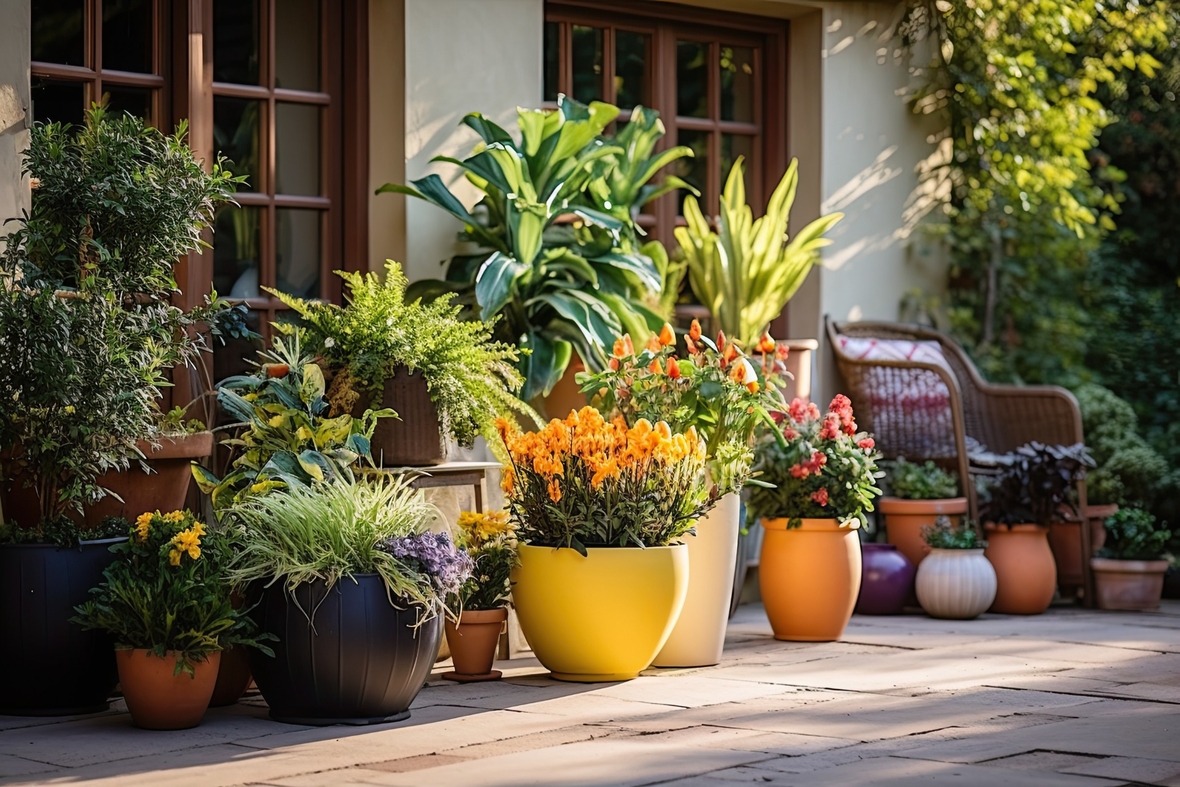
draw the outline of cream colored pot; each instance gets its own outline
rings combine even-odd
[[[981,549],[931,549],[918,568],[915,585],[918,600],[924,610],[932,617],[965,620],[977,617],[992,605],[997,591],[997,574]]]

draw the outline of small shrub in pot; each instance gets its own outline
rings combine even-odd
[[[470,559],[472,564],[471,575],[459,591],[457,608],[461,610],[458,621],[446,620],[445,631],[455,670],[442,677],[463,682],[499,679],[500,673],[491,669],[500,635],[507,619],[511,587],[511,572],[516,567],[518,546],[514,528],[505,511],[480,513],[465,511],[460,514],[457,524],[457,545]]]
[[[889,493],[879,501],[878,508],[884,517],[887,540],[893,544],[916,566],[925,558],[928,548],[923,538],[923,530],[932,525],[939,516],[959,516],[967,514],[967,498],[960,496],[958,478],[932,461],[912,462],[900,457],[886,469]]]
[[[1105,521],[1107,536],[1105,545],[1091,561],[1094,574],[1098,607],[1103,609],[1146,610],[1158,607],[1162,593],[1164,577],[1171,563],[1165,552],[1172,534],[1166,524],[1158,522],[1150,512],[1137,508],[1123,508]]]

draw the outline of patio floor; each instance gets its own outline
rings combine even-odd
[[[759,606],[744,606],[731,624],[724,663],[708,670],[655,671],[629,683],[583,686],[554,682],[532,661],[504,662],[506,681],[493,684],[455,685],[434,678],[418,697],[410,721],[365,728],[303,728],[271,722],[257,695],[232,708],[211,710],[201,728],[169,734],[134,729],[121,705],[98,717],[59,720],[0,718],[0,784],[173,785],[281,785],[285,787],[365,785],[479,786],[672,784],[687,787],[731,787],[735,784],[804,785],[951,783],[958,785],[1180,785],[1180,601],[1154,614],[1104,613],[1061,607],[1034,618],[987,615],[973,622],[945,622],[914,615],[889,618],[855,617],[841,643],[794,644],[775,642]]]

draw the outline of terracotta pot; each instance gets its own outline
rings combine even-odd
[[[1100,609],[1144,611],[1158,609],[1162,595],[1164,580],[1169,564],[1167,560],[1121,560],[1092,557],[1091,564],[1095,579],[1097,605]]]
[[[889,615],[901,613],[908,597],[913,592],[915,568],[894,544],[866,543],[862,545],[862,578],[855,610],[856,614],[877,615]]]
[[[184,508],[192,480],[190,462],[211,455],[214,443],[212,432],[206,431],[188,435],[161,438],[157,449],[148,441],[138,441],[137,446],[144,454],[146,463],[154,472],[144,473],[139,460],[133,460],[128,470],[104,473],[96,482],[118,497],[109,495],[87,508],[82,518],[88,527],[97,527],[107,516],[120,516],[132,521],[141,513],[158,510],[167,512]],[[24,473],[5,479],[0,486],[0,501],[5,517],[27,525],[33,524],[39,517],[39,504],[33,489],[24,487]],[[71,518],[79,518],[74,512],[67,512]]]
[[[585,370],[584,363],[578,355],[574,353],[562,376],[543,400],[543,415],[548,418],[564,419],[572,411],[580,410],[588,405],[587,397],[580,391],[580,387],[575,380],[575,374]]]
[[[916,591],[919,602],[926,613],[936,618],[964,620],[973,619],[987,610],[995,599],[997,588],[996,572],[986,557],[983,549],[933,549],[917,570]]]
[[[998,613],[1031,615],[1043,613],[1052,601],[1057,585],[1056,564],[1048,542],[1048,529],[1032,524],[1020,524],[1009,526],[986,525],[988,545],[984,554],[994,567],[997,577],[997,594],[991,610]]]
[[[210,653],[206,660],[194,663],[194,675],[183,671],[175,675],[176,653],[170,650],[162,659],[146,649],[116,650],[116,659],[121,687],[133,722],[140,728],[158,730],[180,730],[197,726],[201,721],[209,705],[216,682],[221,653]]]
[[[968,509],[966,497],[932,500],[908,500],[886,496],[878,501],[876,509],[884,515],[887,540],[898,548],[916,568],[930,551],[923,537],[923,528],[934,525],[937,518],[944,515],[951,517],[966,515]]]
[[[762,519],[765,532],[759,569],[759,582],[762,599],[776,639],[792,641],[832,641],[840,638],[853,612],[861,582],[861,557],[858,530],[840,527],[837,519],[803,519],[801,528],[787,529],[788,519]]]
[[[249,664],[249,655],[246,647],[240,646],[233,646],[221,652],[221,659],[214,690],[209,705],[213,707],[223,707],[237,703],[246,692],[252,680]]]
[[[383,392],[379,407],[393,409],[399,417],[378,419],[371,441],[371,451],[375,464],[384,467],[414,467],[438,465],[447,460],[438,409],[431,399],[424,377],[421,373],[410,373],[406,367],[399,367],[394,375],[385,381]],[[369,408],[363,398],[354,405],[352,415],[359,417]]]
[[[683,609],[667,641],[652,663],[658,667],[688,667],[711,666],[720,662],[725,638],[734,583],[738,538],[741,525],[741,503],[739,495],[731,493],[720,499],[715,507],[697,523],[695,536],[685,536],[689,559],[688,589]]]
[[[445,623],[445,634],[455,671],[447,673],[443,677],[461,682],[499,679],[500,673],[492,669],[498,643],[506,622],[508,610],[504,608],[489,610],[464,610],[457,625],[448,619]]]
[[[1063,597],[1075,598],[1081,594],[1084,585],[1081,540],[1081,525],[1077,520],[1054,522],[1050,524],[1048,535],[1049,543],[1055,559],[1059,586]],[[1104,520],[1114,512],[1097,517],[1093,513],[1094,509],[1087,507],[1087,519],[1091,535],[1091,554],[1095,553],[1105,541]],[[1104,506],[1100,508],[1117,510],[1117,506]]]
[[[1118,504],[1106,504],[1102,505],[1090,505],[1085,508],[1085,518],[1090,521],[1091,533],[1091,546],[1094,553],[1103,548],[1105,543],[1106,533],[1104,524],[1107,519],[1117,513],[1119,509]]]

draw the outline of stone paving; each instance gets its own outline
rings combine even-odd
[[[306,728],[269,721],[263,700],[254,695],[233,708],[212,710],[197,729],[168,733],[136,730],[118,702],[108,714],[75,719],[0,719],[0,784],[171,785],[269,785],[291,787],[366,785],[451,787],[625,785],[728,787],[744,783],[764,785],[1075,785],[1180,785],[1180,602],[1166,602],[1161,613],[1107,613],[1062,607],[1032,618],[987,615],[970,622],[936,621],[922,616],[856,617],[839,643],[797,644],[775,642],[759,606],[744,606],[730,626],[724,662],[715,668],[691,670],[655,670],[632,682],[586,686],[555,682],[532,660],[503,662],[504,682],[458,686],[433,677],[404,723],[362,728]]]

